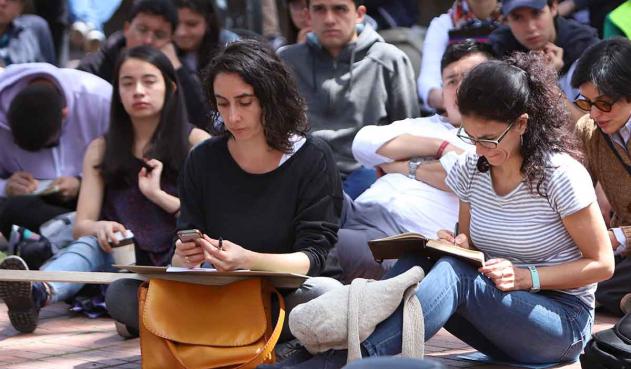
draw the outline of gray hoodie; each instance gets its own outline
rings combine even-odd
[[[359,36],[356,42],[348,44],[335,59],[321,46],[313,33],[309,35],[306,43],[287,46],[279,51],[279,55],[294,71],[300,91],[308,106],[308,115],[312,132],[327,141],[331,147],[338,167],[343,174],[347,174],[360,166],[353,157],[351,147],[353,139],[358,130],[366,125],[377,124],[388,124],[395,121],[419,116],[419,111],[413,70],[409,60],[403,52],[394,46],[385,42],[371,27],[364,27],[361,23],[358,27]]]

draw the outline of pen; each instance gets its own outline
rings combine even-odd
[[[453,242],[455,246],[456,244],[456,236],[458,235],[459,229],[459,223],[457,222],[455,223],[454,232],[454,240]]]
[[[223,239],[222,241],[222,237],[219,237],[218,242],[218,248],[219,250],[223,250],[222,243]]]

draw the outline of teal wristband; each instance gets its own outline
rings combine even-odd
[[[532,282],[532,286],[529,292],[536,293],[540,291],[540,281],[538,272],[535,266],[531,265],[527,267],[529,269]]]

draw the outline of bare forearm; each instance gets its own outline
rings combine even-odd
[[[428,184],[433,187],[437,188],[441,190],[450,192],[451,191],[445,183],[445,181],[447,174],[442,166],[439,161],[433,161],[425,164],[421,165],[417,168],[416,175],[416,179],[424,182]]]
[[[439,150],[441,145],[445,141],[437,138],[424,137],[406,134],[397,137],[387,142],[378,149],[377,153],[383,156],[396,160],[405,160],[414,157],[435,157]],[[461,149],[451,144],[447,144],[443,152],[454,151],[458,153],[462,152]]]
[[[296,252],[288,254],[271,254],[251,252],[252,270],[256,270],[282,272],[302,274],[307,274],[310,267],[310,261],[306,254],[302,252]]]
[[[179,211],[180,207],[180,202],[179,198],[169,194],[164,191],[160,190],[160,191],[153,195],[149,197],[148,196],[149,200],[156,204],[166,212],[172,214],[170,213],[175,213]]]
[[[540,281],[541,289],[566,289],[582,287],[592,283],[596,283],[610,278],[612,273],[613,268],[604,261],[583,258],[579,260],[558,265],[545,267],[537,267]],[[523,281],[519,282],[526,290],[532,288],[532,281],[529,272],[521,273],[523,276]]]
[[[97,232],[96,227],[96,221],[89,219],[83,219],[81,220],[77,220],[73,228],[73,239],[77,239],[84,236],[89,236],[96,235]]]

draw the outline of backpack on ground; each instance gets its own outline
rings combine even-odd
[[[631,314],[626,314],[611,328],[593,334],[591,339],[587,344],[584,350],[584,353],[580,355],[580,361],[582,369],[614,369],[631,368]]]

